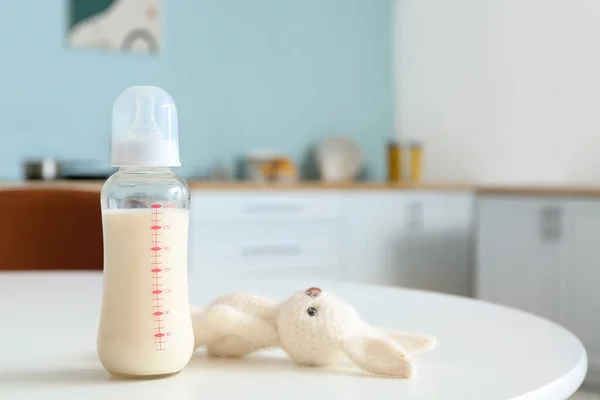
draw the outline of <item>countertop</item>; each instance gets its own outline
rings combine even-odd
[[[190,301],[193,307],[202,307],[225,293],[253,290],[277,301],[283,301],[298,291],[316,286],[353,304],[365,322],[390,329],[431,334],[439,340],[440,346],[429,353],[412,354],[417,370],[416,376],[409,380],[370,376],[346,359],[327,367],[304,367],[296,365],[278,349],[257,353],[241,359],[219,359],[206,356],[204,349],[198,349],[183,372],[166,379],[152,380],[120,380],[111,378],[98,361],[96,341],[102,293],[102,276],[100,272],[0,273],[0,291],[8,302],[0,310],[0,319],[11,322],[0,329],[0,340],[5,344],[0,361],[0,398],[17,400],[56,399],[102,400],[107,399],[242,399],[253,400],[385,399],[538,400],[566,400],[580,386],[587,370],[587,354],[579,339],[559,325],[534,315],[481,301],[439,293],[309,278],[284,280],[257,279],[245,280],[233,278],[206,280],[190,273]]]
[[[427,182],[418,184],[404,183],[393,183],[370,181],[362,181],[342,183],[330,183],[315,181],[307,181],[291,184],[260,183],[244,181],[212,181],[188,180],[189,188],[196,190],[241,191],[247,190],[270,191],[283,191],[296,190],[303,191],[326,190],[412,190],[435,191],[468,191],[483,195],[529,196],[536,197],[588,197],[600,196],[600,185],[537,185],[533,184],[519,185],[493,185],[470,183],[436,182]],[[28,188],[32,189],[46,187],[62,188],[69,189],[74,188],[84,190],[100,190],[104,181],[79,181],[65,180],[63,181],[10,181],[0,182],[0,189]]]

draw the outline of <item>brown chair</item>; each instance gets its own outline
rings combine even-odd
[[[101,270],[103,266],[103,247],[100,196],[99,191],[47,188],[23,188],[21,189],[0,189],[0,270]]]

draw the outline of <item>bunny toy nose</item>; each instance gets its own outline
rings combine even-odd
[[[322,291],[320,288],[314,287],[308,288],[305,292],[306,295],[313,298],[319,297],[321,295]]]

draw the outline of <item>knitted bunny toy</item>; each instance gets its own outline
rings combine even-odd
[[[400,332],[373,327],[363,322],[354,308],[337,297],[313,287],[296,293],[280,304],[256,293],[237,293],[219,297],[205,309],[192,313],[196,348],[205,346],[210,355],[220,357],[241,357],[262,349],[280,347],[298,364],[318,366],[334,363],[345,357],[370,374],[402,378],[411,378],[416,370],[410,354],[433,350],[438,342],[432,337],[426,335]]]

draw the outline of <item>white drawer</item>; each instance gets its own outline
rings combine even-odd
[[[266,241],[255,241],[244,243],[205,242],[194,246],[193,255],[194,264],[207,268],[236,268],[249,269],[265,267],[285,268],[304,267],[312,267],[339,263],[339,245],[330,242],[326,243],[314,241],[307,241],[278,239]]]
[[[192,266],[193,271],[190,274],[190,281],[198,280],[202,281],[212,278],[222,280],[227,279],[244,278],[257,279],[255,278],[274,279],[314,279],[314,286],[320,286],[319,279],[338,280],[341,278],[341,271],[339,265],[333,266],[324,266],[313,268],[267,268],[245,269],[237,269],[217,270],[205,268],[201,266]]]
[[[191,214],[193,220],[206,219],[231,219],[235,220],[246,219],[317,218],[341,218],[341,194],[334,193],[294,191],[286,192],[282,191],[264,192],[234,191],[226,193],[220,192],[213,192],[196,190],[192,192]]]
[[[267,268],[288,268],[317,267],[323,265],[339,265],[341,238],[339,225],[318,224],[310,228],[303,223],[295,227],[264,224],[256,225],[242,223],[234,227],[221,227],[207,224],[201,229],[195,229],[191,244],[192,259],[194,264],[203,268],[235,268],[244,269]]]
[[[244,219],[239,220],[225,219],[217,219],[193,220],[190,224],[190,230],[198,240],[207,241],[225,241],[230,242],[241,241],[245,242],[253,239],[268,240],[279,239],[283,237],[301,240],[315,238],[326,241],[342,235],[343,224],[336,221],[282,218],[278,219],[263,218],[250,220]]]

